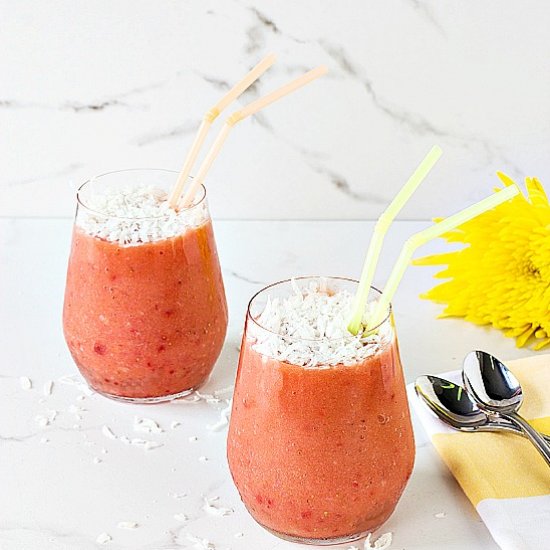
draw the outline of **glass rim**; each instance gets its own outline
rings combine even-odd
[[[107,218],[125,220],[132,220],[136,221],[140,220],[163,219],[168,218],[171,214],[165,214],[157,216],[120,216],[108,214],[94,209],[87,205],[81,197],[81,193],[86,186],[97,180],[106,176],[128,172],[161,172],[178,175],[177,171],[159,168],[129,168],[110,171],[93,176],[80,185],[77,190],[76,195],[77,205],[89,212]],[[200,184],[200,189],[199,198],[194,201],[191,205],[182,208],[177,211],[178,214],[182,213],[186,213],[191,211],[205,202],[207,194],[204,184]],[[189,176],[187,180],[192,180],[194,176]]]
[[[313,342],[332,341],[345,340],[358,337],[351,334],[335,338],[306,338],[282,335],[265,327],[252,315],[251,310],[254,301],[263,293],[270,289],[286,283],[290,283],[293,281],[299,281],[315,279],[323,279],[349,282],[359,284],[359,280],[341,276],[329,276],[311,275],[309,276],[302,276],[289,278],[274,282],[262,288],[253,295],[248,304],[247,309],[246,318],[251,320],[256,326],[265,331],[286,340],[292,341]],[[393,309],[391,302],[382,321],[378,323],[375,327],[369,329],[362,335],[368,335],[373,333],[381,327],[390,319]],[[371,285],[370,289],[375,291],[378,295],[382,295],[382,291]]]

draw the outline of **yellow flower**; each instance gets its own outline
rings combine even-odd
[[[443,236],[449,242],[470,245],[457,251],[434,255],[415,260],[415,265],[447,265],[435,277],[439,279],[450,279],[432,289],[421,297],[448,305],[440,317],[463,317],[468,321],[481,325],[490,325],[503,331],[505,335],[516,339],[516,345],[521,348],[529,341],[538,350],[550,344],[550,205],[543,187],[536,178],[526,178],[527,198],[521,194]],[[506,186],[514,184],[508,176],[498,172],[499,177]]]

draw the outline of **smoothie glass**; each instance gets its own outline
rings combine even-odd
[[[410,476],[414,461],[414,441],[400,358],[391,309],[376,330],[380,339],[366,360],[350,365],[323,366],[308,368],[277,360],[254,349],[256,342],[275,337],[276,346],[323,346],[320,341],[288,338],[270,333],[258,321],[269,297],[285,298],[294,293],[295,284],[304,289],[315,281],[327,287],[328,292],[345,290],[355,294],[357,281],[341,278],[306,277],[276,283],[258,292],[249,303],[236,382],[228,439],[228,460],[234,482],[248,511],[259,524],[279,537],[296,542],[315,544],[334,544],[351,542],[380,527],[392,514]],[[380,294],[375,288],[370,294]]]
[[[148,186],[168,192],[177,177],[177,172],[151,169],[109,172],[83,184],[77,192],[77,206],[67,276],[63,316],[65,338],[74,361],[90,386],[97,392],[114,399],[133,402],[160,402],[185,395],[203,384],[208,377],[221,351],[227,328],[227,307],[218,256],[204,186],[198,194],[194,204],[180,213],[178,228],[167,238],[163,237],[162,228],[169,223],[168,216],[125,218],[105,214],[97,205],[106,192],[116,194],[123,189]],[[131,242],[121,244],[108,236],[112,227],[125,229]],[[140,231],[150,231],[142,239]]]

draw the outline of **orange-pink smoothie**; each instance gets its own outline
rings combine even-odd
[[[174,395],[200,386],[208,377],[222,348],[227,326],[227,307],[211,222],[207,220],[203,225],[189,228],[181,235],[133,246],[124,246],[87,234],[76,225],[74,232],[68,270],[63,317],[64,333],[71,353],[82,374],[93,388],[102,393],[125,398],[148,398]]]
[[[414,460],[414,440],[396,338],[365,360],[349,366],[339,365],[327,368],[303,368],[262,355],[253,349],[254,341],[245,337],[239,365],[228,439],[228,459],[233,479],[248,510],[260,524],[282,536],[310,540],[343,538],[375,530],[391,515],[411,474]]]

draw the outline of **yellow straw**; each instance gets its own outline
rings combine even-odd
[[[375,328],[383,319],[391,301],[416,249],[433,239],[442,235],[510,199],[521,192],[519,188],[514,184],[451,216],[411,236],[406,242],[393,269],[381,296],[369,325]]]
[[[262,109],[326,73],[328,69],[324,66],[319,66],[267,95],[252,102],[240,110],[235,112],[228,117],[201,165],[197,174],[193,179],[190,185],[182,198],[181,205],[185,207],[192,204],[196,191],[204,181],[206,175],[220,151],[232,127],[238,122]]]
[[[366,304],[384,239],[391,223],[433,167],[442,154],[440,146],[434,146],[426,156],[390,204],[379,218],[375,226],[363,267],[359,285],[353,303],[351,320],[347,329],[353,334],[357,334],[361,326],[361,321]]]
[[[276,58],[275,54],[270,54],[262,60],[241,80],[219,100],[217,104],[208,111],[204,116],[193,143],[188,153],[181,171],[169,197],[169,203],[171,208],[176,208],[180,198],[183,188],[205,139],[212,124],[222,111],[248,88],[252,84],[275,62]]]

